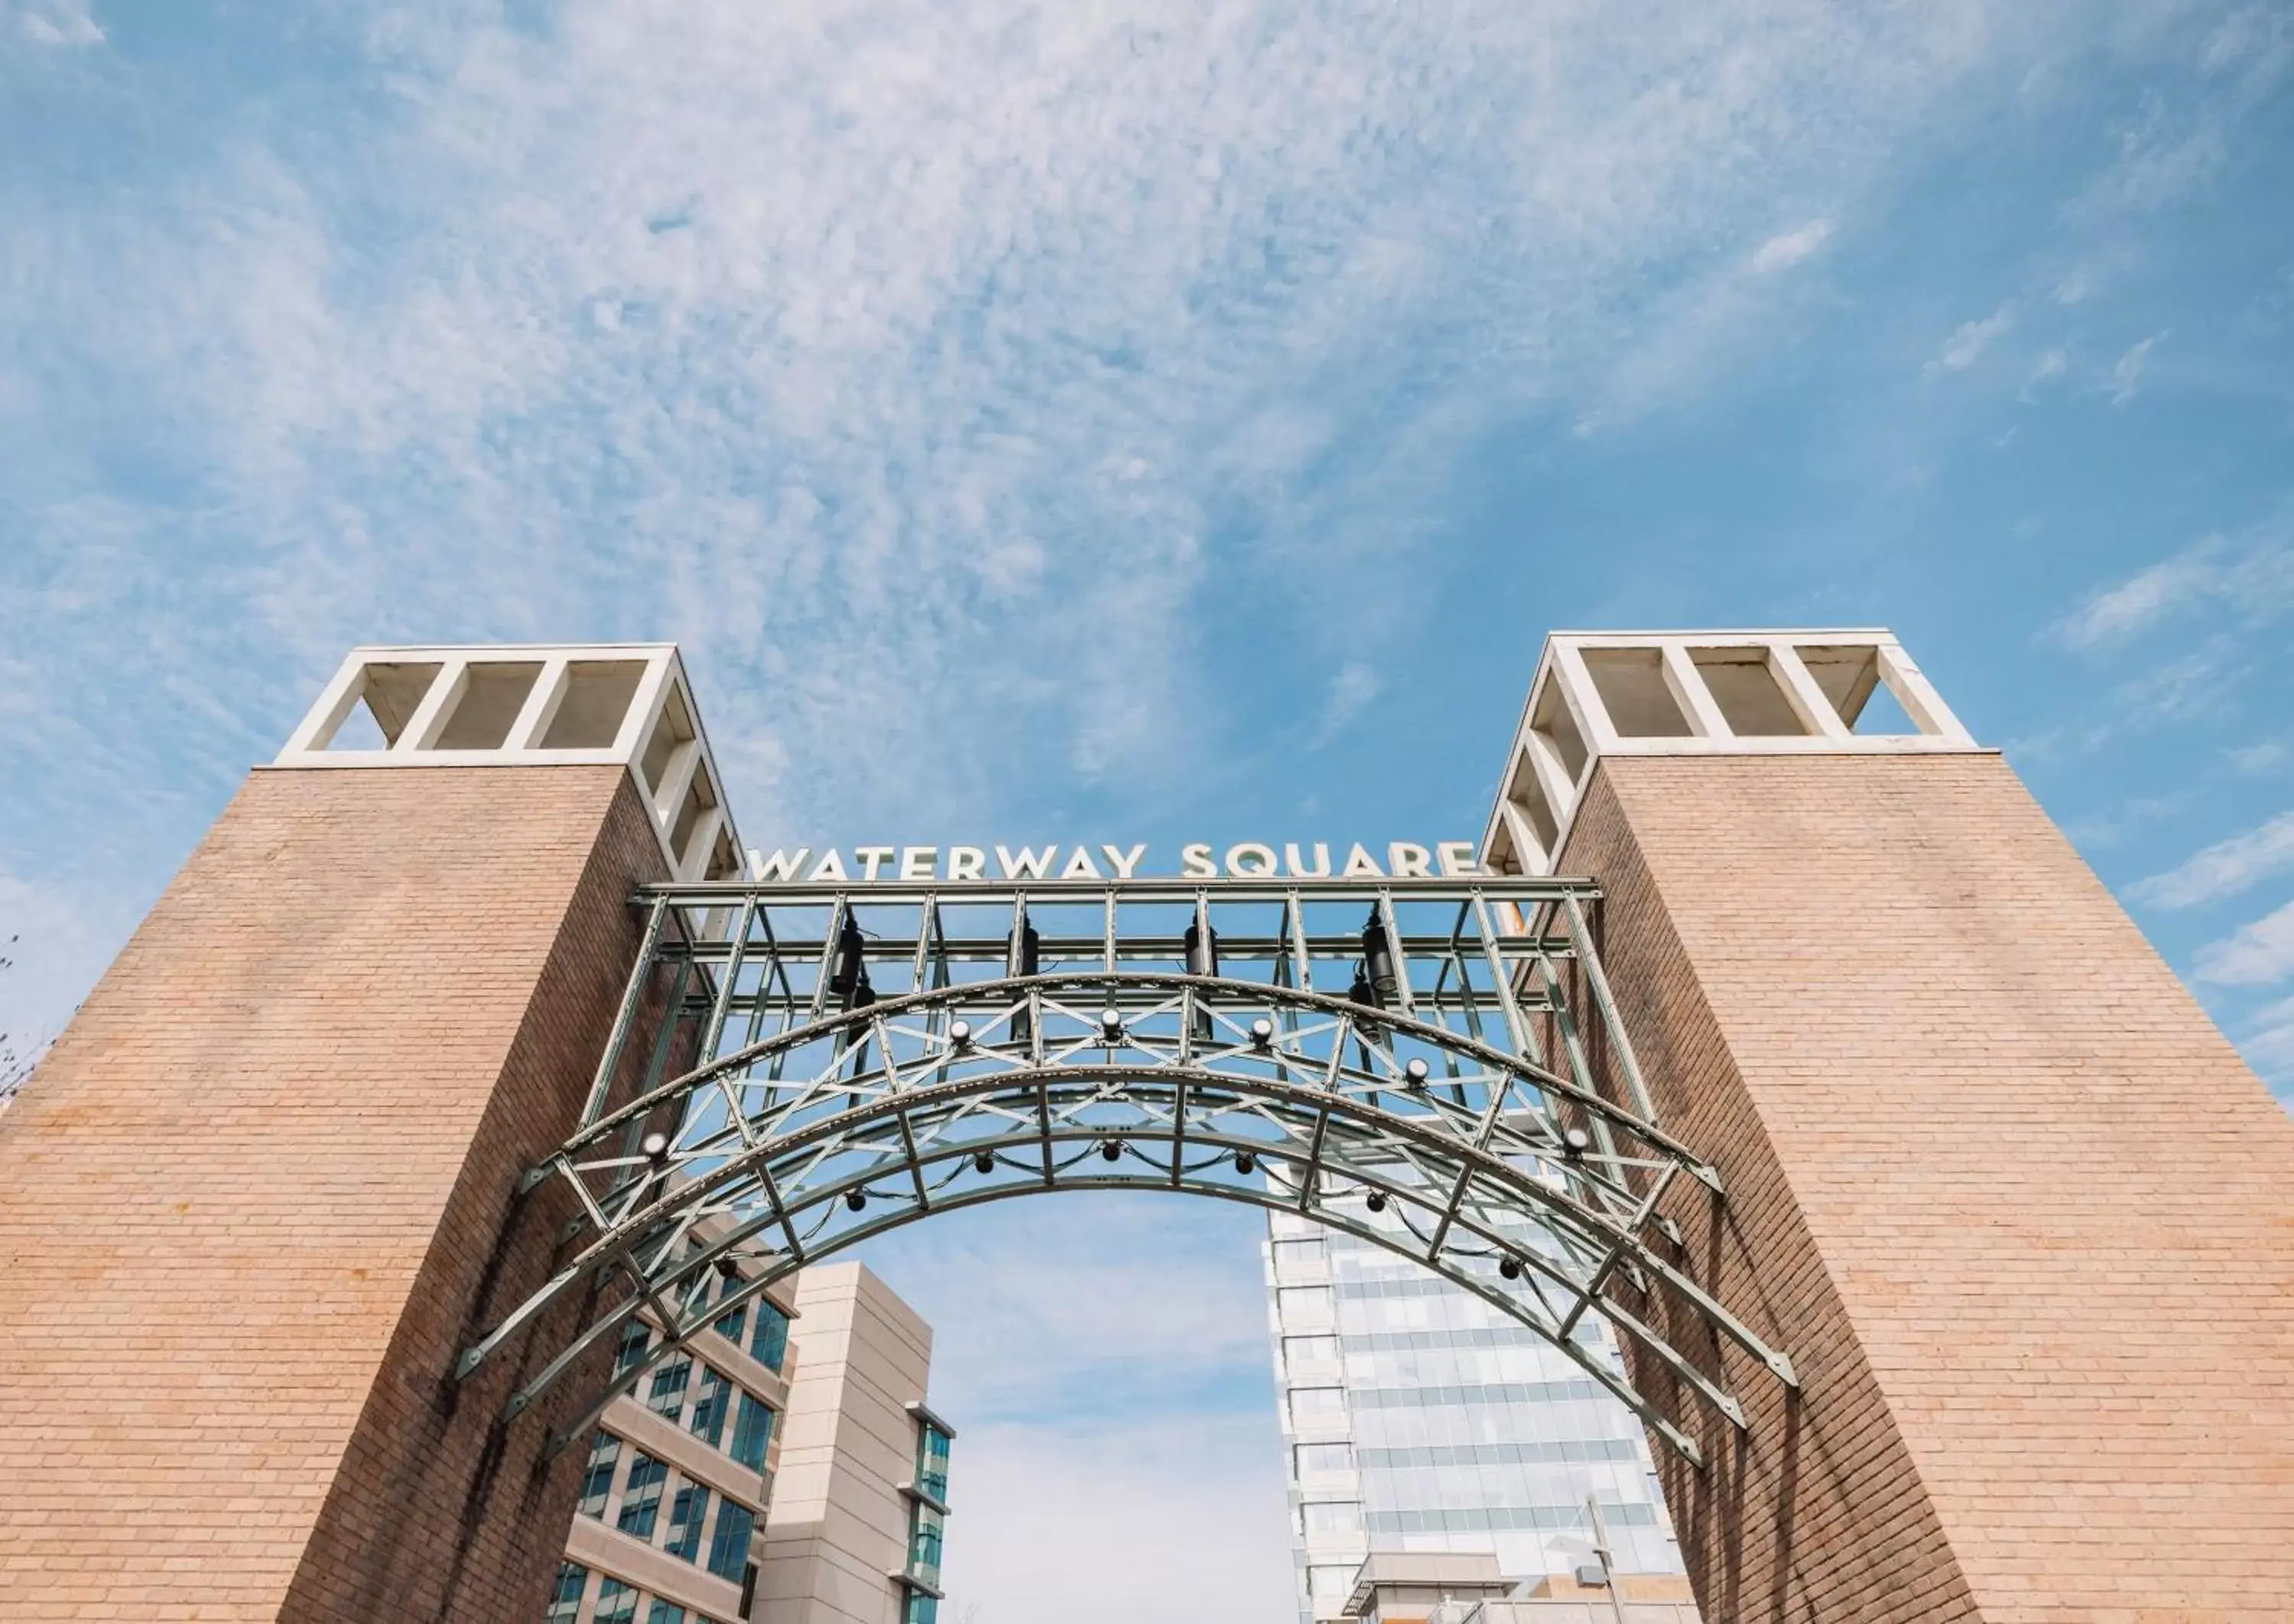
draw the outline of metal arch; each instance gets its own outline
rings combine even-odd
[[[1657,1200],[1682,1171],[1719,1190],[1713,1169],[1642,1116],[1519,1053],[1417,1018],[1294,987],[1211,976],[1096,968],[931,987],[884,1002],[825,1012],[826,969],[803,1021],[672,1078],[582,1130],[531,1176],[569,1183],[583,1212],[568,1240],[587,1240],[569,1264],[463,1355],[464,1376],[584,1280],[624,1277],[633,1289],[574,1336],[509,1401],[515,1417],[640,1309],[669,1333],[642,1360],[622,1368],[558,1441],[583,1433],[612,1399],[704,1327],[801,1266],[933,1213],[1060,1190],[1159,1189],[1302,1213],[1420,1263],[1509,1314],[1556,1346],[1685,1458],[1702,1460],[1696,1442],[1577,1335],[1590,1315],[1661,1361],[1690,1392],[1741,1428],[1742,1407],[1620,1298],[1671,1295],[1790,1384],[1793,1369],[1667,1256]],[[711,1048],[723,1028],[744,933],[704,1011]],[[720,1268],[739,1283],[710,1292]]]

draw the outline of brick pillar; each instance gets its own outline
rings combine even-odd
[[[494,1420],[521,1368],[546,1356],[572,1309],[462,1389],[449,1379],[458,1349],[545,1278],[564,1212],[547,1186],[520,1206],[515,1180],[570,1130],[639,945],[629,889],[665,871],[648,815],[622,766],[259,771],[251,777],[103,978],[0,1127],[0,1614],[20,1620],[463,1620],[518,1624],[539,1618],[573,1512],[580,1450],[542,1464],[539,1449],[582,1383],[562,1384],[546,1408],[504,1430]]]
[[[1985,754],[1607,757],[1598,764],[1558,866],[1603,883],[1606,962],[1666,1125],[1718,1161],[1730,1191],[1725,1205],[1675,1204],[1696,1263],[1802,1372],[1800,1404],[1732,1355],[1732,1384],[1753,1413],[1748,1444],[1707,1423],[1708,1469],[1666,1466],[1665,1488],[1708,1624],[1982,1620],[1988,1624],[2277,1620],[2294,1617],[2294,1126],[2000,759]],[[1662,1373],[1644,1364],[1636,1379],[1662,1393]]]

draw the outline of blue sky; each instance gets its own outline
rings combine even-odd
[[[1542,631],[1556,626],[1877,623],[1895,628],[1979,738],[1999,745],[2282,1098],[2294,1068],[2294,20],[2266,4],[1522,0],[1490,5],[648,3],[240,5],[0,0],[0,933],[23,937],[0,983],[0,1025],[20,1033],[61,1020],[217,809],[354,641],[674,637],[685,646],[745,833],[776,841],[1425,838],[1477,831]],[[1106,1616],[1278,1617],[1289,1583],[1248,1217],[1116,1203],[933,1225],[881,1263],[941,1325],[943,1404],[963,1425],[952,1580],[981,1624],[1056,1619],[1119,1555],[1140,1587]]]

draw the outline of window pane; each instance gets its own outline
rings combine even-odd
[[[609,1577],[601,1579],[598,1601],[593,1615],[594,1624],[633,1624],[639,1593],[635,1589]]]
[[[937,1599],[921,1591],[909,1591],[903,1618],[903,1624],[936,1624],[937,1613]]]
[[[680,1354],[655,1368],[647,1398],[647,1408],[674,1422],[681,1413],[693,1363],[688,1355]]]
[[[713,1324],[714,1331],[738,1346],[744,1336],[748,1311],[747,1305],[744,1304],[720,1316]]]
[[[720,1445],[731,1392],[726,1379],[713,1368],[704,1365],[701,1368],[700,1381],[688,1427],[692,1433],[704,1439],[713,1447]]]
[[[1290,1389],[1289,1406],[1293,1420],[1342,1418],[1345,1409],[1343,1389],[1336,1387],[1306,1387]]]
[[[948,1435],[929,1421],[920,1424],[916,1472],[917,1487],[932,1498],[946,1503],[950,1441]]]
[[[731,1453],[737,1461],[753,1470],[763,1471],[766,1463],[776,1411],[754,1396],[744,1392],[740,1396]]]
[[[544,1614],[545,1624],[572,1624],[578,1615],[589,1575],[588,1570],[577,1563],[567,1562],[561,1564],[552,1598]]]
[[[769,1300],[761,1298],[755,1303],[756,1312],[750,1346],[751,1355],[769,1368],[779,1372],[785,1361],[789,1326],[788,1317]]]
[[[665,1464],[641,1452],[633,1452],[616,1524],[621,1531],[649,1542],[655,1530],[657,1510],[668,1474]]]
[[[944,1519],[937,1510],[921,1501],[912,1501],[908,1571],[929,1583],[937,1585],[944,1538]]]
[[[647,1624],[687,1624],[687,1615],[682,1607],[661,1598],[655,1598],[647,1617]]]
[[[617,1352],[615,1375],[624,1374],[641,1360],[649,1345],[651,1338],[651,1328],[641,1321],[633,1319],[624,1324]]]
[[[720,1501],[717,1522],[711,1542],[708,1571],[736,1584],[740,1581],[747,1558],[753,1528],[753,1515],[748,1508],[729,1499]]]
[[[582,1514],[601,1519],[604,1515],[614,1476],[620,1441],[612,1434],[600,1431],[596,1434],[586,1471],[579,1509]]]
[[[701,1550],[703,1531],[711,1499],[711,1490],[699,1485],[685,1484],[679,1488],[673,1500],[665,1547],[666,1551],[688,1562],[696,1561]]]

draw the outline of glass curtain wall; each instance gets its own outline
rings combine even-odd
[[[1514,1320],[1406,1259],[1289,1214],[1272,1214],[1265,1253],[1290,1490],[1301,1621],[1338,1618],[1359,1563],[1372,1551],[1493,1552],[1509,1578],[1567,1573],[1591,1557],[1584,1502],[1597,1496],[1620,1571],[1678,1574],[1682,1568],[1639,1422],[1566,1357]],[[1588,1323],[1579,1337],[1615,1368],[1623,1366],[1603,1328]]]

